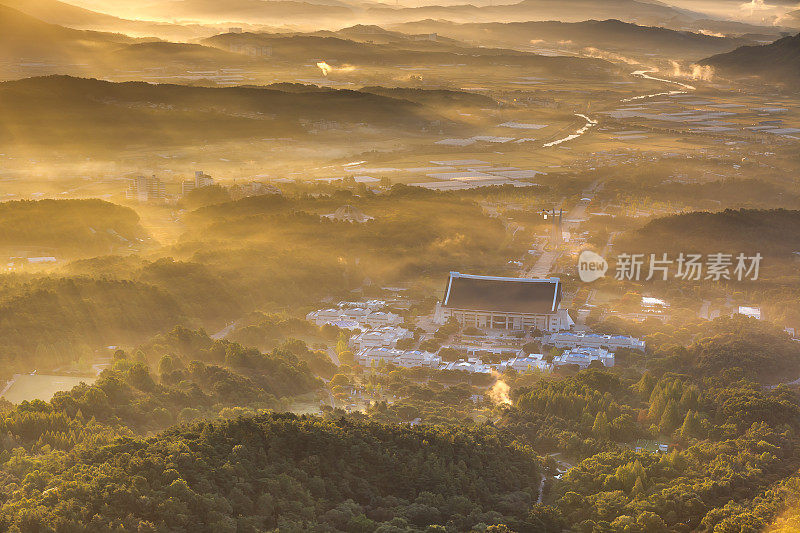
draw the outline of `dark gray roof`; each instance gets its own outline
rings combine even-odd
[[[557,310],[561,299],[561,286],[559,278],[541,279],[517,278],[469,275],[451,271],[443,306],[449,309],[456,309],[510,313],[539,314],[553,313]]]

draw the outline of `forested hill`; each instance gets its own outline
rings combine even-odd
[[[783,82],[796,89],[800,80],[800,34],[780,39],[770,44],[762,46],[743,46],[731,52],[713,56],[702,61],[701,64],[713,66],[718,73],[729,77],[756,76],[775,81]]]
[[[123,35],[88,31],[82,31],[46,23],[6,6],[4,1],[0,6],[0,58],[5,59],[39,57],[61,59],[68,58],[73,54],[86,54],[96,50],[107,50],[136,40]]]
[[[65,76],[47,76],[0,83],[0,138],[2,142],[45,146],[49,148],[91,150],[105,148],[116,149],[134,142],[152,146],[239,139],[272,135],[289,136],[305,134],[301,121],[336,121],[342,124],[357,122],[390,129],[423,127],[436,119],[435,112],[412,102],[351,90],[286,92],[272,88],[253,87],[210,88],[136,82],[120,83]]]
[[[140,224],[138,214],[132,209],[96,199],[84,200],[65,200],[15,201],[0,203],[0,246],[25,248],[36,247],[46,248],[48,252],[61,256],[72,257],[93,254],[103,254],[113,250],[140,244],[148,236]]]
[[[0,509],[0,529],[23,531],[81,531],[85,530],[225,532],[278,530],[283,531],[445,531],[429,525],[448,525],[455,531],[470,531],[475,525],[505,523],[514,531],[544,531],[540,520],[529,513],[537,498],[540,477],[536,459],[526,451],[501,442],[493,430],[425,428],[346,421],[332,422],[286,414],[208,423],[177,429],[147,440],[121,440],[109,446],[77,453],[64,470],[45,473],[32,486],[27,480],[13,491]]]
[[[659,55],[678,57],[699,57],[729,51],[739,46],[753,42],[743,38],[723,37],[685,31],[677,31],[661,26],[643,26],[614,19],[602,20],[584,20],[572,23],[549,20],[502,23],[498,22],[457,24],[444,20],[426,19],[392,26],[393,29],[409,33],[434,33],[469,42],[479,34],[481,44],[488,46],[522,47],[530,45],[532,40],[540,44],[587,47],[617,51],[636,51],[647,50]]]
[[[759,252],[763,255],[788,257],[794,251],[800,251],[800,211],[779,209],[769,210],[742,209],[717,212],[693,212],[654,219],[642,227],[623,237],[617,246],[620,251],[655,252],[683,251],[687,252],[714,253],[723,251],[727,253],[752,253]]]
[[[295,64],[316,61],[321,57],[337,58],[334,65],[354,65],[358,67],[372,65],[410,64],[430,67],[446,64],[463,64],[471,68],[507,65],[517,65],[529,72],[558,76],[568,75],[577,77],[608,78],[618,69],[611,63],[602,59],[567,56],[547,56],[524,51],[499,48],[477,47],[437,41],[428,43],[429,49],[423,50],[414,49],[417,45],[404,41],[386,44],[354,41],[337,37],[302,34],[240,33],[226,33],[203,40],[201,44],[227,50],[236,45],[254,45],[271,47],[273,51],[272,59]]]

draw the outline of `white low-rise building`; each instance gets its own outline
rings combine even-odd
[[[376,367],[380,366],[382,362],[390,363],[399,355],[404,351],[391,348],[380,347],[378,348],[370,348],[358,351],[354,357],[356,363],[366,367]]]
[[[552,365],[548,363],[542,354],[531,354],[527,356],[521,356],[502,362],[499,367],[499,371],[504,371],[510,368],[519,373],[529,373],[535,371],[549,371],[552,369]]]
[[[523,355],[523,351],[520,347],[495,345],[489,343],[481,344],[453,343],[442,347],[452,349],[464,354],[470,358],[490,358],[496,360],[500,358],[514,358]]]
[[[407,368],[416,368],[420,367],[429,368],[438,368],[441,364],[441,359],[439,356],[429,352],[413,350],[407,351],[384,347],[378,347],[376,348],[367,348],[360,351],[355,355],[355,361],[359,364],[366,367],[377,367],[384,363]]]
[[[385,326],[397,326],[403,322],[403,318],[395,313],[380,311],[376,311],[369,307],[339,307],[317,310],[306,315],[306,319],[320,327],[327,324],[331,324],[342,319],[355,321],[360,325],[360,329],[368,329],[377,328]]]
[[[737,312],[742,315],[760,320],[762,319],[762,315],[760,307],[748,306],[739,306]]]
[[[543,344],[554,346],[559,349],[570,348],[600,348],[611,351],[622,348],[633,349],[631,350],[645,351],[645,342],[633,337],[620,335],[604,335],[592,333],[583,333],[559,332],[543,336],[542,340]]]
[[[460,360],[453,362],[444,363],[438,368],[441,370],[452,370],[473,373],[490,374],[493,370],[490,365],[483,363],[480,359],[474,358],[470,358],[467,360]]]
[[[415,351],[406,351],[396,357],[394,361],[395,365],[407,368],[416,368],[420,367],[429,368],[438,368],[442,362],[441,357],[430,352],[414,350]]]
[[[366,331],[354,336],[350,339],[350,343],[354,350],[361,350],[369,348],[386,347],[394,347],[400,339],[413,338],[413,334],[409,330],[398,327],[385,326],[379,328]]]
[[[344,318],[339,318],[325,323],[337,327],[340,329],[355,331],[356,330],[362,330],[362,325],[358,322],[350,319]]]
[[[613,367],[615,362],[615,357],[613,353],[601,348],[573,348],[560,355],[553,358],[553,365],[556,366],[576,365],[585,370],[594,361],[598,361],[606,367]]]

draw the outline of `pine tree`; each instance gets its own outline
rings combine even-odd
[[[655,421],[659,420],[666,404],[666,395],[663,388],[660,384],[655,386],[650,396],[650,405],[648,415],[649,419]]]
[[[697,422],[698,422],[696,413],[690,409],[686,415],[684,419],[683,423],[679,431],[679,436],[683,439],[688,439],[696,436],[699,428],[698,429]]]
[[[644,491],[644,485],[641,477],[637,477],[632,490],[632,494],[635,495],[639,495],[643,493]]]
[[[693,385],[686,388],[683,393],[681,397],[680,404],[681,409],[690,410],[696,410],[698,407],[699,394],[696,386]]]
[[[649,397],[651,394],[656,384],[656,379],[649,371],[645,371],[640,380],[636,383],[635,388],[638,390],[642,397]]]
[[[341,354],[343,352],[348,350],[348,343],[346,335],[342,332],[340,332],[337,343],[336,350],[337,354]]]
[[[680,413],[676,402],[671,399],[667,404],[660,419],[659,430],[662,434],[669,434],[681,423]]]
[[[592,429],[592,432],[595,437],[602,440],[609,440],[609,427],[606,415],[604,411],[599,411],[596,416]]]

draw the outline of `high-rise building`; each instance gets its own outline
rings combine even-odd
[[[126,193],[126,198],[142,202],[147,202],[163,200],[165,197],[165,187],[162,181],[154,175],[150,177],[141,176],[130,179]]]
[[[183,181],[181,187],[181,192],[184,196],[193,190],[196,189],[213,185],[215,180],[202,171],[196,171],[194,179],[186,180]]]
[[[200,188],[213,185],[214,181],[211,176],[207,175],[202,171],[195,171],[195,187]]]

